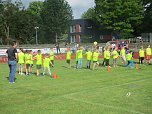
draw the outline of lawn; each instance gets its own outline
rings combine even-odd
[[[116,68],[111,68],[110,72],[107,71],[105,67],[100,67],[93,71],[85,68],[85,61],[83,61],[84,69],[75,69],[73,68],[69,69],[64,66],[66,66],[65,61],[55,61],[55,68],[51,68],[52,74],[55,70],[60,78],[56,79],[51,78],[48,76],[44,76],[36,77],[34,74],[29,76],[23,76],[16,74],[16,84],[9,84],[7,79],[8,75],[8,68],[7,64],[0,63],[0,110],[1,114],[152,114],[152,65],[139,65],[139,70],[127,68],[120,66]],[[75,61],[72,61],[73,66],[74,65]]]

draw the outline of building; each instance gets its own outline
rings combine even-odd
[[[148,42],[152,43],[152,33],[142,33],[141,36],[143,42]]]
[[[112,40],[112,36],[111,33],[104,29],[102,30],[100,30],[100,26],[96,24],[90,19],[75,19],[71,21],[68,34],[68,38],[70,43],[76,43],[74,42],[79,43],[79,42],[83,43],[87,42],[87,43],[96,41],[101,42],[106,42]]]

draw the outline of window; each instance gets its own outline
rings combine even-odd
[[[79,25],[79,32],[82,32],[82,27],[83,26]]]
[[[70,26],[70,33],[72,33],[76,32],[76,26]]]
[[[75,43],[76,41],[76,36],[74,35],[72,35],[70,39],[71,44],[72,43]]]

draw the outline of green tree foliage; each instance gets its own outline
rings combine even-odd
[[[130,33],[134,31],[133,26],[133,24],[137,25],[141,24],[143,16],[144,9],[142,4],[141,0],[112,0],[114,1],[108,0],[95,0],[95,4],[96,4],[95,8],[96,16],[97,21],[106,28],[113,31],[113,32],[117,32],[119,35],[122,31],[122,33]]]
[[[81,18],[84,19],[93,19],[95,16],[95,10],[92,6],[92,8],[90,8],[85,12],[82,14]]]
[[[43,22],[44,27],[46,34],[46,38],[51,41],[55,41],[55,38],[57,42],[57,35],[60,35],[66,31],[68,27],[69,23],[69,22],[72,18],[72,11],[70,6],[67,1],[63,0],[45,0],[44,3],[43,9],[42,10],[41,15]]]

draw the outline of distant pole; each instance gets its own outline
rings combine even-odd
[[[37,33],[37,29],[38,29],[40,28],[36,26],[35,28],[36,32],[36,45],[38,45],[38,38],[37,35],[38,37]]]
[[[56,34],[56,44],[58,42],[57,37],[57,31]]]

